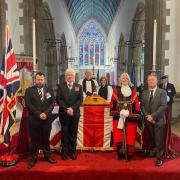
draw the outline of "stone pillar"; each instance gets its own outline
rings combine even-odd
[[[145,3],[145,78],[145,83],[146,81],[147,75],[149,74],[151,69],[152,69],[153,53],[153,31],[154,19],[158,20],[157,21],[157,40],[156,47],[157,45],[156,56],[156,69],[160,71],[157,72],[158,77],[159,76],[163,73],[164,69],[165,55],[165,29],[164,31],[165,23],[165,11],[166,5],[165,7],[166,1],[167,0],[146,0]]]
[[[0,56],[1,54],[0,62],[1,62],[3,51],[3,50],[5,46],[5,27],[6,15],[5,11],[7,10],[7,3],[6,5],[5,0],[1,0],[0,3]]]
[[[141,81],[141,76],[140,78],[141,73],[140,75],[141,67],[140,63],[139,62],[136,66],[135,70],[136,72],[136,76],[137,74],[136,79],[137,77],[136,81],[137,85],[140,85]]]

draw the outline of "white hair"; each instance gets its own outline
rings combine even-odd
[[[122,86],[121,79],[122,81],[123,76],[127,76],[128,80],[128,85],[132,87],[133,85],[130,79],[130,77],[128,73],[124,72],[125,73],[122,73],[119,79],[120,82],[119,83],[120,86]]]
[[[85,71],[85,75],[87,72],[91,72],[93,75],[93,70],[91,69],[86,69]]]
[[[74,69],[70,68],[68,68],[67,70],[66,68],[65,75],[66,77],[66,74],[71,73],[73,73],[74,77],[76,73]]]

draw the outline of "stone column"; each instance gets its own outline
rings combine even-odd
[[[158,77],[159,76],[163,73],[164,69],[165,55],[165,28],[164,30],[165,24],[165,10],[166,0],[146,0],[145,3],[145,74],[144,79],[146,83],[147,74],[148,75],[149,74],[151,69],[152,69],[153,53],[153,27],[154,19],[158,20],[157,21],[157,40],[156,47],[157,45],[156,56],[156,69],[160,71],[157,72]]]
[[[3,51],[3,50],[5,46],[5,27],[6,15],[5,11],[7,10],[7,3],[6,5],[5,0],[1,0],[0,3],[0,52],[1,56],[0,61],[1,62]]]

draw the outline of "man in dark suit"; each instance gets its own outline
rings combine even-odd
[[[149,135],[151,139],[151,142],[152,148],[148,156],[148,157],[152,157],[156,156],[157,159],[155,165],[158,166],[162,166],[163,162],[164,144],[165,121],[165,110],[167,102],[167,96],[166,91],[157,87],[157,76],[152,74],[148,76],[147,81],[148,85],[148,89],[143,91],[141,101],[141,106],[144,116],[145,114],[146,120],[145,125],[147,129]]]
[[[161,84],[159,86],[160,88],[166,90],[167,94],[167,105],[170,112],[172,115],[172,105],[174,101],[173,99],[176,93],[176,91],[174,85],[168,82],[168,77],[169,76],[165,75],[161,77]]]
[[[29,115],[28,122],[30,135],[31,143],[31,148],[30,152],[31,158],[29,163],[28,164],[28,168],[32,168],[36,163],[38,158],[38,153],[39,149],[38,144],[39,146],[39,139],[43,140],[42,141],[43,152],[44,156],[44,160],[48,161],[50,163],[56,163],[56,161],[51,158],[50,155],[50,151],[49,140],[51,128],[51,121],[50,116],[54,106],[54,101],[55,101],[54,97],[53,92],[52,90],[45,86],[45,78],[43,73],[39,72],[35,75],[35,85],[26,89],[25,96],[25,102],[27,107],[29,111]]]
[[[82,104],[83,98],[82,86],[74,82],[75,78],[75,71],[72,69],[67,69],[65,73],[65,77],[66,81],[61,85],[59,87],[57,91],[57,102],[60,106],[59,111],[59,117],[62,127],[62,159],[65,160],[67,159],[69,154],[71,159],[75,160],[77,159],[76,146],[77,134],[79,118],[80,118],[80,105]]]

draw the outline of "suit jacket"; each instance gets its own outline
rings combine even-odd
[[[173,101],[174,103],[173,97],[175,96],[176,92],[174,85],[170,83],[167,83],[166,89],[167,95],[168,95],[170,99],[168,103],[167,101],[167,105],[172,105]],[[163,84],[160,84],[159,87],[163,89]]]
[[[70,107],[74,110],[74,114],[73,117],[79,119],[80,115],[80,105],[81,105],[83,101],[83,97],[82,86],[76,83],[73,83],[72,89],[70,91],[69,89],[66,82],[65,82],[61,85],[60,85],[57,91],[57,103],[58,103],[60,107],[59,109],[59,113],[61,117],[61,119],[66,119],[67,115],[66,110]]]
[[[151,104],[149,108],[150,91],[148,90],[144,90],[142,94],[141,103],[141,108],[143,112],[144,115],[148,115],[151,108],[151,114],[153,118],[156,122],[156,123],[161,124],[165,124],[165,110],[167,103],[167,96],[166,91],[157,87],[157,88],[154,94]]]
[[[45,112],[49,119],[49,117],[54,107],[55,100],[53,91],[49,88],[45,86],[44,88],[43,86],[44,95],[44,99],[45,100],[41,101],[40,96],[38,92],[37,86],[34,86],[27,88],[25,94],[25,102],[27,107],[29,111],[29,119],[39,119],[40,113]]]

